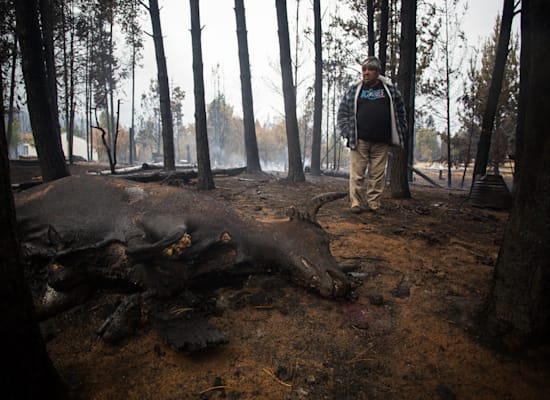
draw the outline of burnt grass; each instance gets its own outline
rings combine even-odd
[[[488,293],[508,212],[471,207],[466,191],[450,190],[412,184],[412,199],[396,200],[385,195],[382,212],[353,215],[345,198],[326,205],[319,210],[318,221],[331,236],[331,251],[355,284],[353,295],[345,299],[324,299],[274,274],[244,276],[207,288],[202,285],[194,289],[194,295],[208,312],[208,321],[227,336],[227,344],[197,353],[173,350],[148,321],[143,321],[134,336],[112,346],[97,338],[96,331],[126,295],[105,289],[95,292],[86,302],[40,323],[50,356],[75,398],[80,399],[409,399],[545,399],[550,391],[550,369],[547,349],[535,349],[520,357],[503,354],[480,340],[484,333],[474,321]],[[283,216],[286,208],[293,205],[299,207],[316,194],[347,189],[347,179],[307,176],[307,182],[289,185],[282,176],[264,174],[260,176],[242,174],[235,176],[215,176],[216,189],[207,193],[226,203],[247,218],[268,219]],[[39,172],[11,166],[12,182],[28,181]],[[98,170],[99,166],[81,164],[70,167],[73,175]],[[193,182],[185,185],[195,191]]]

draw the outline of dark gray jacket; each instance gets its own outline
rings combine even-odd
[[[357,101],[362,84],[362,81],[349,87],[342,99],[340,103],[337,115],[337,128],[340,136],[346,138],[347,146],[351,149],[357,148]],[[390,99],[391,117],[391,146],[397,146],[404,147],[404,139],[407,128],[406,114],[403,99],[397,87],[393,85],[389,79],[383,76],[379,76],[379,80],[383,83],[384,88]]]

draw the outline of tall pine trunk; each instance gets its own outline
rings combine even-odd
[[[157,0],[149,0],[149,10],[152,24],[158,75],[160,106],[162,130],[164,161],[164,168],[167,170],[175,170],[175,164],[173,122],[172,118],[169,83],[160,19],[159,9]]]
[[[48,52],[44,52],[42,46],[43,40],[39,19],[37,1],[19,0],[16,3],[16,10],[17,28],[22,57],[22,66],[26,89],[28,108],[36,147],[39,159],[43,181],[49,181],[61,178],[69,175],[61,143],[59,123],[57,119],[57,101],[55,87],[52,83],[52,72],[46,68],[47,61],[52,55]],[[51,33],[44,32],[44,37],[51,37]],[[47,27],[42,24],[43,30]]]
[[[498,105],[498,100],[501,92],[503,79],[509,48],[509,44],[514,13],[514,4],[515,0],[504,0],[500,29],[495,58],[495,62],[486,104],[482,119],[481,133],[478,144],[477,153],[474,169],[472,183],[473,184],[476,178],[486,173],[492,134]]]
[[[67,145],[67,150],[68,152],[67,157],[70,164],[73,164],[73,139],[69,132],[70,122],[70,98],[69,75],[73,71],[69,72],[70,58],[67,48],[67,18],[65,10],[65,1],[60,4],[61,11],[62,33],[63,68],[63,80],[65,95],[65,125]]]
[[[91,118],[90,114],[91,104],[91,78],[90,74],[91,54],[91,33],[87,31],[86,36],[85,65],[85,110],[86,132],[86,136],[87,158],[90,162],[93,158],[93,149],[91,141]]]
[[[243,109],[244,138],[246,154],[247,172],[252,173],[261,172],[255,125],[252,90],[247,35],[244,0],[235,0],[235,9],[240,68],[241,76],[241,89]]]
[[[374,15],[375,11],[374,0],[366,0],[367,10],[367,31],[368,53],[369,56],[375,56],[375,40],[374,19]]]
[[[135,83],[136,57],[136,47],[133,43],[132,50],[132,67],[131,78],[132,82],[131,93],[131,126],[129,132],[129,164],[133,165],[135,158]]]
[[[109,100],[105,99],[108,137],[108,144],[107,148],[111,170],[113,174],[115,173],[116,159],[116,152],[117,150],[114,141],[116,130],[114,119],[114,68],[113,64],[114,58],[113,49],[113,43],[114,11],[111,6],[109,21],[109,63],[108,67],[109,73],[106,82],[105,91]]]
[[[52,98],[51,99],[53,106],[52,110],[55,114],[52,117],[57,125],[59,126],[58,113],[59,108],[58,103],[58,92],[56,74],[54,40],[53,4],[51,0],[39,0],[39,8],[42,40],[46,70],[47,81]],[[57,130],[60,131],[60,126]]]
[[[445,86],[446,114],[446,136],[447,140],[446,144],[447,148],[447,184],[450,189],[452,186],[452,173],[451,168],[452,168],[451,145],[451,136],[450,97],[450,81],[451,77],[450,56],[451,49],[450,48],[449,27],[450,23],[449,7],[448,2],[451,0],[445,0],[445,42],[444,46],[445,52],[445,77],[446,81]]]
[[[550,149],[550,130],[547,120],[547,114],[550,107],[550,82],[547,75],[550,68],[550,55],[544,49],[550,36],[550,25],[548,19],[550,4],[547,0],[522,0],[521,42],[522,61],[520,77],[521,92],[520,97],[521,130],[523,134],[523,149],[521,153],[514,204],[500,250],[494,274],[494,284],[488,300],[486,319],[490,332],[502,337],[504,343],[511,347],[548,343],[550,339],[550,255],[550,164],[547,159]]]
[[[387,48],[388,38],[389,16],[389,7],[388,0],[381,0],[380,29],[379,54],[379,59],[381,63],[382,70],[381,73],[385,75],[386,66],[387,62]]]
[[[25,281],[20,256],[19,244],[16,238],[15,210],[10,179],[8,153],[8,147],[4,125],[4,115],[3,104],[0,104],[0,224],[0,293],[0,313],[2,320],[0,327],[0,342],[3,371],[0,377],[0,386],[3,399],[67,399],[65,388],[49,357],[36,320],[30,291]],[[3,83],[0,75],[0,98],[3,98]]]
[[[75,27],[71,26],[70,47],[70,65],[69,69],[70,73],[70,78],[69,82],[70,86],[69,95],[69,122],[67,130],[67,139],[71,148],[71,153],[75,152],[73,147],[74,143],[75,110],[75,67],[74,69],[75,55],[74,43],[75,35],[74,28]]]
[[[415,0],[402,0],[401,19],[402,23],[400,47],[401,61],[399,66],[398,79],[398,85],[403,95],[407,118],[407,132],[404,133],[405,139],[404,148],[394,147],[393,151],[390,186],[392,198],[411,198],[408,176],[409,152],[413,152],[412,143],[414,139],[414,110],[415,88],[416,54],[416,20],[417,6]]]
[[[288,166],[289,166],[287,179],[292,182],[298,182],[305,181],[305,176],[301,159],[298,124],[296,110],[296,96],[293,83],[292,72],[292,63],[290,53],[290,48],[286,0],[276,0],[276,5],[277,15],[281,70],[285,112],[285,122],[287,139],[288,159]]]
[[[70,75],[69,84],[70,87],[69,92],[69,121],[67,129],[67,137],[68,143],[71,149],[71,154],[74,153],[75,110],[76,107],[75,102],[75,45],[76,28],[74,23],[70,23],[70,45],[69,71]],[[74,5],[72,1],[70,3],[70,11],[71,21],[74,21]]]
[[[321,159],[320,155],[321,151],[321,140],[322,134],[321,130],[322,118],[322,104],[323,100],[322,89],[323,84],[322,73],[322,67],[323,63],[322,54],[322,35],[321,12],[320,0],[314,0],[313,6],[314,10],[314,36],[315,58],[314,108],[311,159],[311,174],[315,176],[319,176],[321,172]]]
[[[211,170],[208,140],[204,85],[201,36],[200,16],[199,7],[199,0],[190,0],[192,45],[193,57],[194,91],[195,109],[195,122],[198,174],[198,179],[197,188],[204,190],[209,190],[215,187]]]

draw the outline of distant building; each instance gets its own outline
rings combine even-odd
[[[34,143],[28,142],[23,139],[17,143],[16,149],[15,158],[36,158],[37,156],[36,147],[35,149]]]
[[[32,133],[26,133],[21,135],[21,139],[17,144],[15,157],[20,159],[31,158],[36,158],[37,154]],[[86,140],[77,136],[73,136],[73,156],[77,157],[81,157],[85,160],[88,160],[87,147]],[[68,144],[66,134],[62,132],[61,138],[64,155],[68,160]],[[98,156],[97,152],[94,148],[92,156],[93,160],[97,160]]]

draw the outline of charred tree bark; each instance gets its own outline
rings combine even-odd
[[[42,49],[42,34],[40,26],[37,1],[19,0],[16,3],[16,12],[17,28],[22,57],[22,67],[26,87],[28,107],[33,134],[40,163],[43,180],[50,181],[69,175],[62,148],[60,136],[60,128],[57,119],[57,103],[56,94],[50,83],[51,74],[46,67],[46,62],[49,57]]]
[[[416,16],[417,8],[416,1],[412,0],[402,0],[401,18],[402,22],[400,51],[401,57],[398,84],[402,91],[407,117],[407,132],[404,132],[404,148],[394,147],[393,152],[390,187],[392,198],[411,198],[409,183],[409,152],[412,152],[412,144],[414,140],[414,111],[415,89],[416,53]]]
[[[280,55],[280,60],[284,101],[285,107],[285,118],[288,153],[288,161],[289,167],[287,179],[292,182],[298,182],[305,181],[305,177],[301,157],[299,138],[299,132],[296,111],[296,96],[293,83],[292,74],[292,65],[290,51],[288,24],[286,0],[276,0],[276,4]]]
[[[175,170],[175,162],[173,124],[171,108],[169,83],[163,41],[159,9],[158,4],[158,0],[149,0],[149,9],[153,31],[153,38],[155,46],[155,52],[157,65],[159,89],[162,129],[164,164],[165,169],[170,170]]]
[[[506,62],[509,50],[509,43],[514,12],[514,4],[515,0],[504,0],[502,17],[498,42],[496,51],[495,60],[487,101],[482,120],[481,134],[479,139],[476,159],[473,173],[472,186],[476,178],[486,173],[492,134],[498,104],[498,100],[501,92],[502,84]]]
[[[53,118],[56,124],[59,125],[58,114],[59,107],[58,100],[55,59],[54,37],[53,5],[51,0],[39,0],[39,11],[41,27],[43,51],[46,68],[47,80],[52,97],[53,111],[54,113]]]
[[[247,172],[252,173],[261,172],[255,125],[253,102],[248,45],[245,13],[244,0],[235,0],[235,9],[239,55],[239,59],[241,75],[241,79],[243,112],[244,136],[247,164]]]
[[[67,129],[67,140],[69,141],[69,145],[72,150],[74,142],[75,120],[75,65],[74,67],[75,59],[75,37],[76,33],[74,24],[70,24],[70,65],[69,69],[70,73],[69,86],[70,84],[69,99],[69,121]],[[71,4],[71,18],[74,18],[74,4]]]
[[[20,262],[19,244],[16,238],[15,210],[9,176],[9,163],[7,153],[8,148],[5,135],[3,106],[0,106],[0,162],[0,223],[2,227],[0,231],[0,313],[2,320],[0,327],[0,344],[2,351],[3,372],[0,376],[0,383],[3,399],[29,399],[40,398],[63,399],[67,398],[64,386],[49,357],[36,320],[30,292],[24,278],[22,266]]]
[[[522,4],[521,51],[525,57],[520,76],[521,93],[520,104],[525,113],[522,123],[524,141],[514,205],[500,250],[494,276],[494,283],[487,306],[486,322],[491,333],[501,337],[506,345],[512,347],[548,343],[550,336],[550,245],[550,164],[547,159],[550,146],[550,129],[547,122],[547,114],[550,107],[550,82],[547,75],[550,65],[550,55],[542,49],[546,46],[550,31],[547,17],[550,12],[550,4],[545,0],[524,0]]]
[[[368,56],[375,56],[375,43],[374,20],[374,12],[375,14],[374,0],[366,0],[367,10],[367,30],[368,52]]]
[[[513,187],[514,193],[517,186],[517,182],[522,168],[521,161],[523,158],[524,146],[526,107],[521,100],[518,103],[518,113],[515,140],[516,138],[515,149],[515,162]],[[530,47],[531,45],[529,41],[525,42],[521,42],[520,61],[520,71],[528,71],[530,61],[529,58],[532,51]],[[530,85],[529,80],[529,74],[520,75],[519,99],[526,98],[528,94],[527,91]],[[522,11],[521,24],[521,29],[525,29],[529,31],[531,29],[529,20],[523,17],[523,13]]]
[[[203,71],[200,18],[199,5],[199,0],[190,0],[193,61],[194,84],[195,116],[196,144],[197,150],[198,184],[198,188],[204,190],[214,189],[214,184],[211,169],[208,140],[206,114]]]
[[[322,95],[322,87],[323,83],[322,78],[322,66],[323,62],[322,57],[322,36],[321,13],[320,0],[314,0],[313,6],[314,8],[314,33],[315,59],[314,108],[312,140],[311,165],[311,174],[315,176],[319,176],[321,172],[321,159],[320,155],[321,149],[321,138],[322,134],[321,130],[322,118],[322,104],[323,100]]]
[[[382,70],[381,72],[384,76],[385,74],[387,59],[387,48],[388,38],[389,16],[389,7],[388,0],[381,0],[380,30],[379,53],[379,59],[381,63]]]

